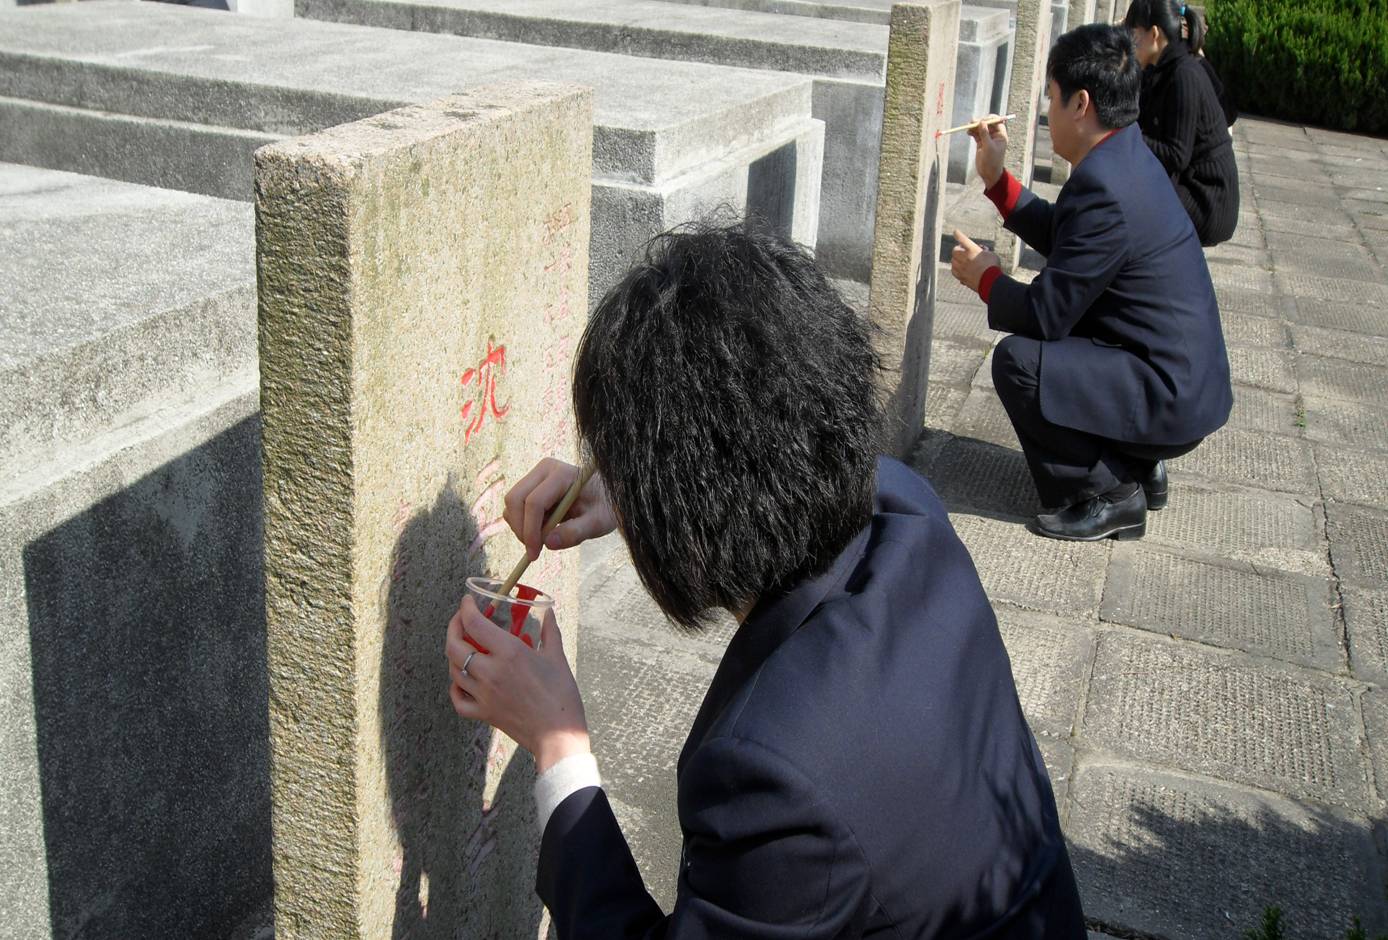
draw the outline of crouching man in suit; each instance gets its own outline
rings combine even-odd
[[[997,257],[957,232],[952,264],[953,275],[985,300],[990,328],[1011,333],[994,349],[994,385],[1016,431],[1043,506],[1053,509],[1035,520],[1041,535],[1064,540],[1142,537],[1148,512],[1165,506],[1168,492],[1164,460],[1189,452],[1227,420],[1233,404],[1230,374],[1214,289],[1196,231],[1136,124],[1141,71],[1129,35],[1120,28],[1094,23],[1062,35],[1048,59],[1049,124],[1055,153],[1073,163],[1073,172],[1053,205],[1027,191],[1003,167],[1008,135],[1001,123],[975,127],[978,169],[1007,227],[1046,258],[1045,268],[1027,285],[1003,274]]]
[[[543,542],[561,550],[617,529],[646,588],[670,619],[696,629],[720,608],[740,621],[693,722],[677,766],[677,814],[683,837],[674,910],[664,913],[648,893],[597,775],[581,699],[551,614],[536,651],[486,621],[467,597],[448,627],[451,696],[459,716],[491,722],[535,755],[542,844],[537,886],[562,940],[855,940],[859,938],[1085,940],[1084,918],[1043,759],[1025,722],[996,622],[970,558],[930,485],[905,465],[879,455],[878,366],[866,323],[842,301],[804,251],[776,236],[730,227],[667,235],[596,307],[577,352],[573,388],[578,429],[597,469],[570,514]],[[576,479],[576,467],[548,459],[515,485],[506,498],[505,518],[534,558],[542,545],[541,521]]]

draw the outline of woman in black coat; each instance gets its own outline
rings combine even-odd
[[[1123,23],[1132,33],[1138,57],[1144,68],[1138,124],[1149,147],[1167,172],[1204,246],[1214,245],[1230,239],[1238,222],[1239,196],[1237,169],[1227,122],[1228,112],[1213,81],[1213,71],[1199,55],[1206,29],[1199,13],[1178,0],[1132,0]]]

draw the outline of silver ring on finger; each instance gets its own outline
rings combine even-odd
[[[469,677],[468,667],[474,656],[478,654],[476,650],[469,652],[460,669],[460,674],[464,677]]]

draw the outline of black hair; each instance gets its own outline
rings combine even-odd
[[[743,609],[757,597],[822,573],[871,517],[881,430],[880,368],[867,321],[846,305],[803,248],[750,222],[726,225],[701,224],[659,235],[647,246],[646,255],[596,306],[576,353],[573,400],[579,433],[605,483],[621,532],[643,583],[668,618],[685,627],[703,626],[712,608]]]
[[[1066,104],[1078,90],[1088,91],[1101,126],[1112,129],[1122,128],[1136,120],[1138,115],[1141,72],[1129,32],[1119,27],[1097,23],[1083,26],[1061,35],[1052,47],[1048,56],[1046,74],[1059,85],[1062,103]]]
[[[1197,8],[1179,0],[1132,0],[1122,23],[1126,28],[1147,30],[1154,26],[1158,27],[1170,43],[1185,41],[1192,53],[1200,53],[1207,31],[1203,16]]]

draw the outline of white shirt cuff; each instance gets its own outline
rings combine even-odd
[[[595,757],[589,752],[571,755],[559,761],[536,779],[534,789],[537,811],[537,822],[542,835],[553,812],[569,795],[588,787],[601,786],[601,781]]]

